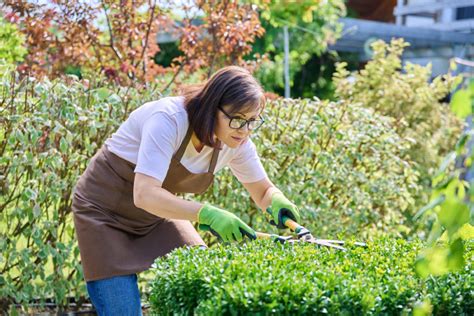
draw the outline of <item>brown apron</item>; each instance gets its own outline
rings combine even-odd
[[[148,269],[157,257],[163,256],[176,248],[183,246],[206,245],[189,221],[168,219],[161,218],[135,206],[133,200],[134,164],[123,159],[112,153],[104,145],[95,155],[76,185],[73,197],[72,210],[84,274],[86,281],[98,280],[115,276],[137,273]],[[172,193],[204,193],[213,183],[215,167],[219,153],[219,149],[214,149],[208,172],[199,174],[190,173],[180,162],[192,135],[192,130],[190,126],[182,143],[170,163],[169,169],[162,186]]]

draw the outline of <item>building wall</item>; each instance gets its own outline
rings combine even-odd
[[[468,5],[468,7],[451,7],[459,1],[453,0],[450,2],[439,0],[398,0],[398,9],[401,4],[414,7],[419,9],[418,11],[397,19],[397,24],[405,26],[412,27],[433,28],[431,29],[459,32],[472,34],[474,31],[474,0],[472,2],[472,7],[468,1],[464,1],[463,6]],[[434,76],[445,73],[449,70],[450,61],[453,57],[457,57],[469,60],[474,60],[474,54],[472,45],[458,45],[454,47],[447,46],[439,48],[425,49],[417,49],[407,48],[406,60],[415,63],[425,65],[431,62]],[[472,68],[461,66],[461,71],[473,72]],[[433,5],[438,5],[440,9],[433,9]]]

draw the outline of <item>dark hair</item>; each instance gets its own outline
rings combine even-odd
[[[185,98],[184,102],[188,116],[189,122],[198,138],[204,145],[212,147],[217,147],[217,143],[213,139],[218,108],[220,106],[231,105],[230,114],[237,112],[260,107],[264,108],[265,104],[265,100],[263,88],[251,74],[250,72],[243,68],[235,66],[228,66],[217,71],[207,82],[203,84],[186,87],[182,93]]]

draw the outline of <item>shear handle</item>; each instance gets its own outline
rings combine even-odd
[[[293,231],[298,235],[298,238],[300,238],[306,235],[310,234],[310,231],[304,227],[300,225],[288,217],[283,215],[282,220],[285,226],[289,228]]]

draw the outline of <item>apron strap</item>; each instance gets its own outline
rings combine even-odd
[[[187,132],[184,139],[176,153],[175,158],[179,161],[180,161],[192,136],[193,130],[191,125],[189,125]]]
[[[213,153],[211,160],[211,161],[208,172],[212,174],[213,174],[217,163],[217,161],[221,146],[221,142],[219,140],[217,144],[218,146],[218,148],[214,148]]]
[[[189,125],[186,135],[177,152],[176,151],[175,159],[179,160],[180,161],[192,136],[193,130],[191,125]],[[219,140],[218,143],[218,148],[214,148],[208,172],[213,173],[215,169],[221,146],[221,142]]]

